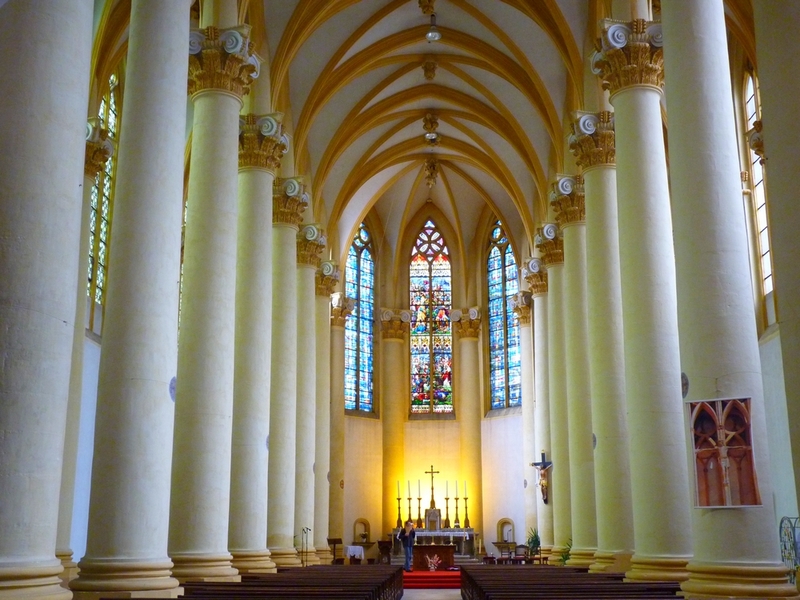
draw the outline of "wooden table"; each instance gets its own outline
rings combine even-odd
[[[414,545],[413,550],[413,561],[412,565],[414,570],[418,570],[425,571],[429,570],[427,558],[436,555],[441,561],[436,570],[444,570],[450,567],[454,566],[454,555],[455,545],[449,544],[440,544],[426,545]]]

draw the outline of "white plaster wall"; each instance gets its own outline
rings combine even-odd
[[[382,493],[394,493],[395,489],[390,486],[383,490],[382,481],[382,425],[379,419],[345,416],[344,495],[343,544],[349,545],[358,540],[353,540],[353,527],[356,519],[362,518],[369,520],[371,531],[371,541],[386,539],[386,532],[381,532],[382,512]],[[377,544],[367,552],[366,557],[377,557]]]
[[[437,508],[441,509],[442,525],[446,516],[445,495],[449,492],[449,504],[451,527],[455,520],[455,485],[458,480],[459,496],[463,496],[464,477],[460,466],[461,454],[460,425],[458,421],[442,420],[418,420],[405,422],[404,478],[401,482],[402,509],[403,521],[408,517],[408,482],[411,481],[412,507],[412,518],[416,521],[418,514],[418,502],[416,498],[421,497],[421,509],[423,520],[425,509],[430,507],[431,489],[431,475],[424,473],[432,468],[440,473],[434,475],[434,498]],[[397,482],[386,482],[391,488],[390,492],[396,494]],[[463,503],[460,507],[460,517],[463,524]],[[477,482],[467,482],[467,485],[477,485]],[[418,487],[421,491],[418,497]]]
[[[773,488],[773,502],[778,523],[783,516],[798,516],[798,506],[788,425],[787,401],[785,391],[780,334],[777,330],[774,334],[765,335],[760,342],[760,351],[764,389],[764,399]]]
[[[101,347],[99,343],[87,336],[85,340],[84,348],[82,393],[77,458],[75,489],[71,535],[71,548],[73,552],[73,560],[78,561],[85,555],[87,538],[94,438],[98,378]]]
[[[519,545],[526,542],[525,522],[523,461],[527,459],[522,454],[522,418],[520,409],[510,409],[495,417],[492,413],[482,421],[482,436],[483,442],[482,457],[484,513],[483,518],[485,532],[480,532],[487,554],[501,555],[491,542],[497,541],[497,524],[500,519],[511,519],[514,524],[515,540]],[[529,462],[533,461],[535,457],[531,457]],[[534,481],[527,485],[535,485]]]

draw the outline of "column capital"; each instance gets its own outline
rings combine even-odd
[[[585,199],[582,175],[569,176],[560,174],[553,183],[550,195],[551,205],[556,213],[556,220],[562,230],[573,224],[585,223]]]
[[[87,123],[86,137],[85,160],[84,167],[85,175],[93,179],[104,169],[106,162],[113,156],[114,146],[107,130],[100,127],[99,119],[95,118],[90,118]]]
[[[511,307],[515,314],[518,320],[520,325],[530,325],[531,321],[531,308],[532,294],[528,291],[521,291],[511,297]]]
[[[461,339],[479,338],[481,326],[481,317],[479,307],[473,307],[468,309],[453,309],[450,314],[450,318],[452,323],[455,334]]]
[[[382,339],[386,340],[391,339],[400,340],[404,340],[410,329],[411,313],[409,310],[398,310],[383,308],[380,314]]]
[[[585,171],[590,168],[598,166],[615,166],[615,142],[614,113],[610,111],[602,111],[598,113],[590,113],[577,110],[573,115],[573,119],[569,141],[570,150],[575,157],[578,165]]]
[[[330,297],[334,292],[335,287],[339,284],[341,274],[339,270],[338,265],[335,261],[322,261],[316,275],[316,296]]]
[[[355,299],[347,297],[345,293],[341,292],[336,292],[331,295],[331,303],[332,307],[331,318],[331,327],[337,327],[344,328],[347,319],[355,308]]]
[[[321,264],[321,254],[327,242],[324,230],[317,224],[309,224],[302,227],[297,236],[297,262],[298,266],[309,266],[315,269],[319,268]]]
[[[547,223],[538,229],[534,239],[536,248],[541,252],[543,264],[547,267],[555,265],[563,264],[564,260],[563,249],[563,240],[562,233],[558,225],[553,223]]]
[[[623,89],[634,86],[648,86],[662,90],[664,83],[663,52],[663,40],[660,22],[650,22],[643,19],[638,19],[628,23],[606,19],[601,22],[603,30],[600,39],[601,49],[595,52],[591,59],[591,70],[602,79],[603,88],[609,90],[612,96]]]
[[[240,99],[249,92],[252,80],[258,77],[261,60],[252,50],[249,25],[240,25],[236,27],[223,29],[212,26],[202,29],[192,29],[190,33],[189,46],[189,67],[188,90],[190,97],[205,90],[216,90],[230,93]]]
[[[273,224],[287,224],[297,228],[302,222],[302,214],[308,205],[308,196],[304,190],[304,186],[301,178],[277,178],[273,183]]]
[[[274,175],[280,166],[280,162],[288,149],[288,138],[283,132],[282,123],[283,113],[273,113],[272,114],[262,115],[249,114],[241,116],[239,122],[239,169],[252,168],[266,170]]]
[[[522,270],[522,278],[526,280],[529,285],[532,296],[537,297],[547,294],[548,290],[548,281],[546,268],[541,258],[535,257],[531,257],[526,260],[525,265]]]

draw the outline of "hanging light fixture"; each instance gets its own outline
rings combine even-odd
[[[429,43],[438,41],[441,39],[442,35],[436,26],[436,14],[432,12],[431,17],[431,24],[429,29],[426,33],[426,38]]]

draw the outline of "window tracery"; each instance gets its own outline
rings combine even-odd
[[[355,300],[355,307],[352,315],[345,323],[345,409],[372,412],[374,407],[373,396],[373,349],[374,287],[375,265],[374,265],[372,237],[363,222],[348,252],[345,275],[346,295]]]

